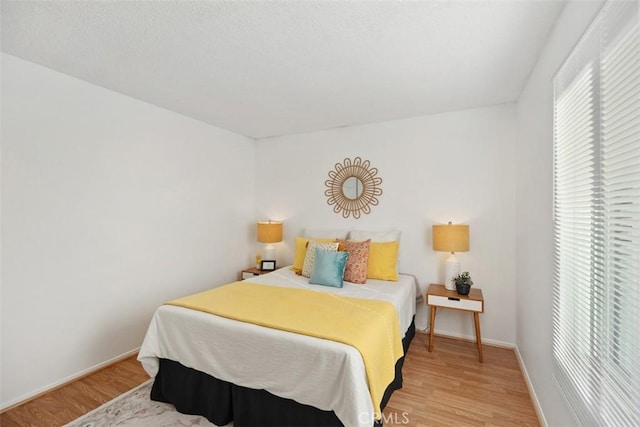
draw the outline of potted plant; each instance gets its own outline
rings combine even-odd
[[[458,275],[453,278],[458,294],[463,295],[468,295],[470,291],[470,288],[473,284],[473,282],[468,271],[467,271]]]

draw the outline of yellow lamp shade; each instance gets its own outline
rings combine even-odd
[[[281,222],[257,222],[257,241],[261,243],[276,243],[282,241],[283,226]]]
[[[437,225],[433,225],[432,229],[433,233],[433,250],[437,251],[454,253],[455,252],[464,252],[469,251],[469,225],[455,225],[450,222],[447,224]]]

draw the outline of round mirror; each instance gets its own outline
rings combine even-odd
[[[329,172],[329,179],[325,181],[327,201],[328,205],[333,205],[333,209],[335,213],[341,213],[344,218],[348,218],[352,214],[354,218],[358,219],[363,211],[366,214],[370,213],[371,207],[378,204],[378,198],[382,193],[380,186],[382,182],[382,178],[376,176],[378,172],[377,168],[370,167],[369,161],[363,161],[359,156],[352,160],[347,157],[343,163],[337,163],[334,170]]]
[[[353,176],[346,179],[343,184],[342,190],[345,197],[351,200],[354,200],[361,196],[362,192],[362,181],[356,177]]]

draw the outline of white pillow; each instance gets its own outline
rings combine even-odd
[[[336,238],[344,240],[346,239],[348,234],[348,230],[342,230],[320,229],[305,229],[303,237],[310,238]]]
[[[400,241],[401,231],[397,230],[381,231],[371,231],[351,230],[349,234],[349,239],[355,241],[364,241],[370,238],[372,242],[385,242]]]

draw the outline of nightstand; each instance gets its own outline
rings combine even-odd
[[[481,334],[479,319],[479,314],[484,312],[484,301],[481,289],[471,288],[469,295],[461,295],[454,291],[447,290],[444,285],[438,284],[431,284],[427,290],[426,301],[427,306],[429,306],[431,311],[430,320],[429,345],[428,349],[430,353],[433,348],[433,337],[435,326],[435,320],[437,308],[447,308],[472,312],[474,317],[474,320],[479,361],[483,362]]]
[[[253,267],[242,270],[239,275],[241,281],[242,280],[243,280],[271,272],[272,271],[263,270]]]

